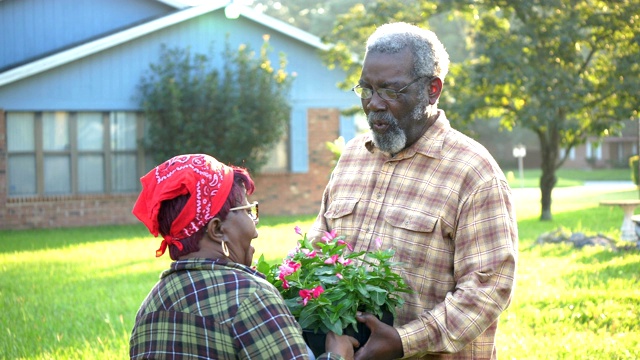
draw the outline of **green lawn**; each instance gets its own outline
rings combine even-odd
[[[594,170],[559,169],[556,173],[558,180],[556,187],[578,186],[583,185],[585,181],[631,181],[631,171],[627,168],[616,168],[618,169]],[[504,170],[510,185],[514,188],[518,188],[522,187],[529,188],[538,188],[541,174],[541,170],[537,169],[527,169],[523,170],[523,179],[520,179],[519,169],[506,169]]]
[[[634,187],[608,189],[575,187],[562,187],[554,190],[552,209],[554,221],[540,223],[539,189],[513,187],[519,221],[520,245],[517,286],[511,306],[501,317],[497,343],[500,359],[640,359],[640,252],[636,250],[615,252],[600,248],[578,250],[562,245],[536,245],[536,239],[541,233],[562,227],[591,234],[601,233],[613,238],[619,237],[622,212],[619,208],[597,205],[603,199],[638,198],[638,192]],[[0,231],[0,297],[3,310],[0,314],[0,359],[114,359],[127,357],[129,335],[138,306],[170,260],[167,254],[158,260],[153,255],[160,241],[151,237],[142,225],[46,230]],[[272,260],[278,259],[294,246],[298,237],[293,230],[295,224],[307,230],[313,220],[313,216],[278,218],[264,216],[259,226],[260,237],[254,243],[257,249],[256,258],[261,254]]]

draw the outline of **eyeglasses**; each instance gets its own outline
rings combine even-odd
[[[245,210],[246,210],[247,214],[250,216],[253,221],[257,222],[259,219],[259,209],[258,202],[256,201],[252,203],[247,205],[235,207],[228,210],[230,211]]]
[[[430,76],[422,76],[415,79],[405,86],[398,90],[391,89],[385,88],[380,88],[376,90],[376,91],[381,98],[385,100],[396,100],[399,94],[416,82],[421,79]],[[351,89],[356,95],[362,99],[368,99],[372,98],[373,94],[373,89],[371,88],[362,87],[359,83]]]

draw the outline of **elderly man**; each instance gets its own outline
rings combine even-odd
[[[360,97],[371,131],[348,142],[325,190],[319,214],[310,232],[314,238],[326,231],[337,230],[357,252],[374,248],[377,239],[383,247],[396,249],[395,259],[405,265],[396,269],[415,291],[405,296],[405,304],[398,312],[393,327],[384,324],[367,313],[357,318],[372,330],[371,339],[355,353],[356,359],[490,359],[496,357],[495,338],[499,317],[511,300],[515,279],[518,235],[511,191],[499,166],[484,147],[451,127],[444,112],[437,107],[449,63],[448,53],[434,33],[405,23],[394,23],[380,26],[368,40],[361,76],[353,91]]]

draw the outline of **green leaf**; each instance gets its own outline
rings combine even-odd
[[[256,268],[258,271],[266,275],[271,273],[271,265],[265,261],[264,256],[265,255],[261,255],[258,261]]]
[[[327,327],[330,331],[332,331],[338,335],[342,335],[343,325],[342,326],[342,322],[339,318],[335,321],[329,321],[328,319],[324,318],[322,320],[323,325]]]
[[[369,298],[369,293],[365,284],[361,283],[357,283],[356,285],[355,283],[356,290],[365,298]]]

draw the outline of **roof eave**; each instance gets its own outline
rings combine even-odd
[[[0,74],[0,87],[5,85],[48,70],[68,63],[129,41],[183,21],[218,9],[224,6],[228,1],[224,0],[222,1],[213,1],[207,4],[189,8],[146,23],[99,39],[37,60],[15,68],[11,69]]]
[[[229,0],[215,0],[196,6],[188,7],[183,10],[132,28],[86,43],[8,70],[0,74],[0,87],[46,71],[51,69],[99,52],[181,22],[219,9],[228,5]],[[244,6],[239,6],[240,15],[259,23],[321,50],[326,50],[330,48],[317,37],[309,33]],[[163,2],[170,2],[176,6],[183,3],[178,1],[163,0]]]

